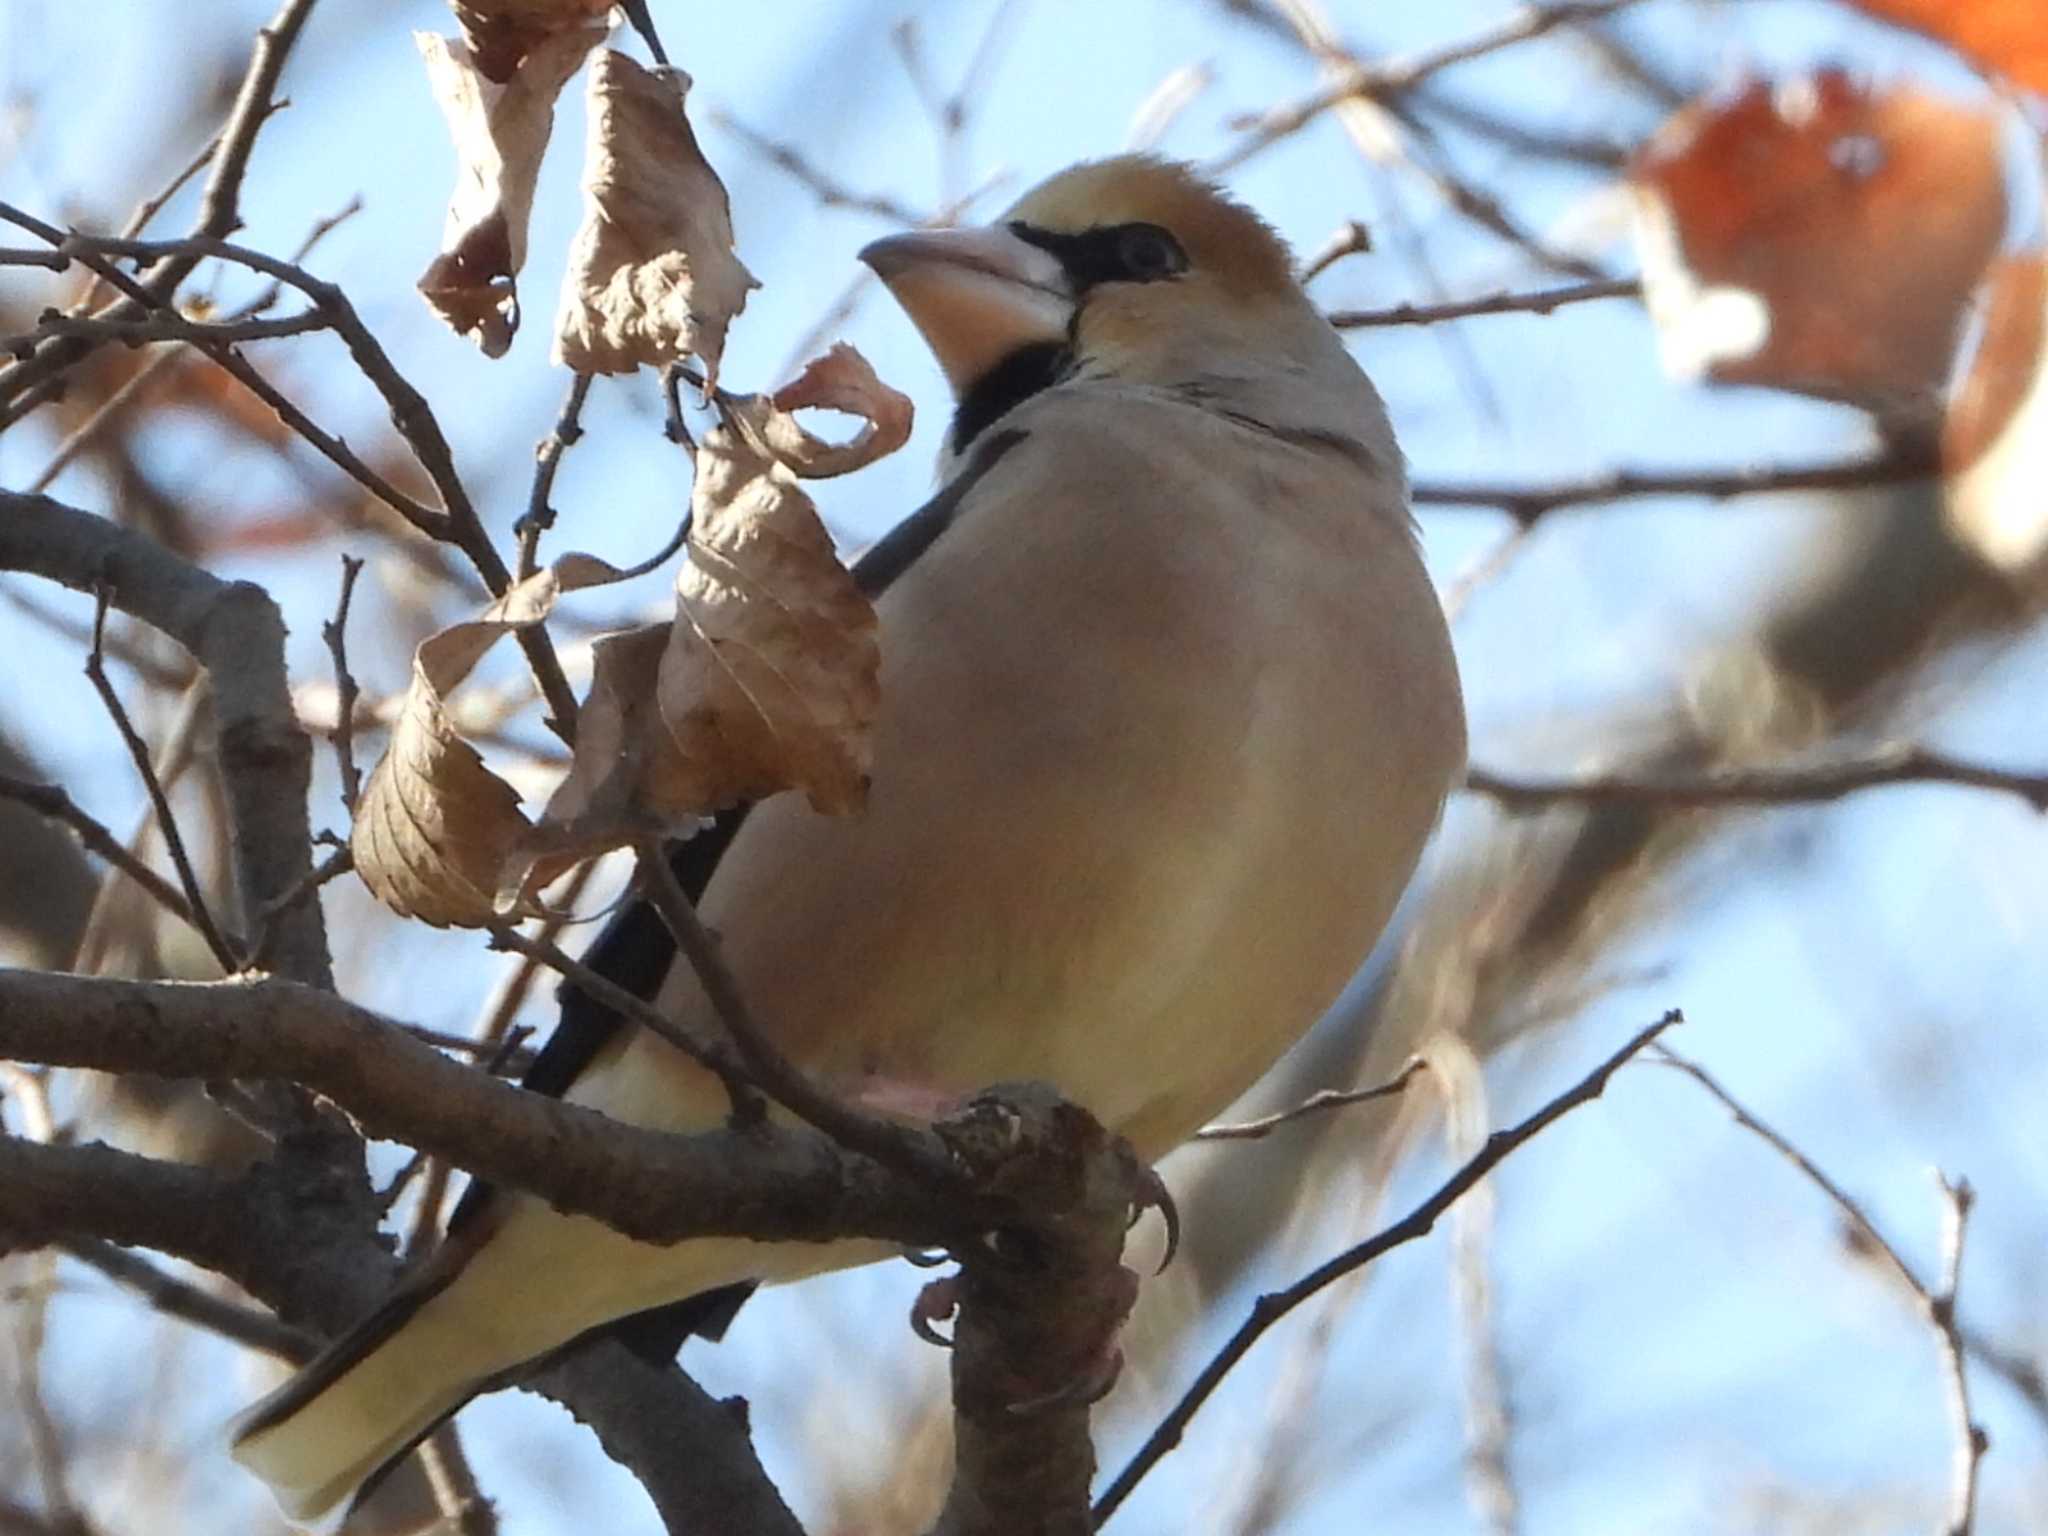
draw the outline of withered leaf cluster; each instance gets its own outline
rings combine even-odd
[[[1960,535],[1996,566],[2017,570],[2048,552],[2048,518],[2026,486],[2039,483],[2048,405],[2043,309],[2048,259],[2036,242],[2017,247],[2007,187],[2027,168],[2008,165],[2012,108],[1988,95],[1980,104],[1950,99],[1904,82],[1879,87],[1835,70],[1806,77],[1758,82],[1683,106],[1635,157],[1630,174],[1646,298],[1668,367],[1685,377],[1787,390],[1865,408],[1887,426],[1938,445],[1950,518]],[[2048,86],[2048,45],[2035,4],[1932,5],[1913,0],[1859,0],[1865,10],[1941,38],[1993,76],[2030,91]]]
[[[856,351],[839,345],[776,395],[728,395],[714,387],[727,328],[756,282],[737,258],[726,190],[703,157],[684,113],[688,77],[600,48],[603,6],[581,0],[455,5],[465,36],[418,40],[461,161],[442,250],[420,285],[431,306],[494,358],[509,348],[519,319],[517,285],[538,169],[560,90],[586,59],[590,113],[583,216],[559,308],[554,356],[579,373],[622,373],[696,358],[722,419],[697,447],[687,557],[676,575],[674,618],[600,638],[568,771],[537,818],[455,727],[449,700],[498,640],[545,622],[565,595],[620,582],[629,574],[586,554],[568,554],[514,586],[478,616],[435,633],[416,649],[410,689],[358,804],[351,846],[364,883],[394,911],[437,925],[483,926],[539,911],[539,891],[577,861],[687,825],[731,803],[797,788],[825,813],[856,811],[866,797],[870,730],[880,704],[876,616],[841,562],[802,482],[855,470],[901,447],[911,431],[910,401],[882,383]],[[811,407],[857,416],[862,430],[844,445],[818,439],[792,413]]]
[[[865,801],[870,731],[880,704],[875,614],[843,567],[801,481],[854,470],[900,447],[910,429],[909,401],[880,382],[856,351],[838,347],[777,398],[740,397],[700,446],[687,560],[678,571],[674,620],[601,638],[569,772],[535,821],[450,722],[447,699],[502,637],[545,620],[563,595],[619,581],[624,573],[592,556],[569,553],[515,587],[476,618],[444,629],[418,646],[407,701],[359,803],[351,846],[363,880],[392,909],[437,925],[483,926],[537,910],[538,891],[573,862],[685,824],[734,802],[798,788],[823,812],[849,813]],[[819,441],[789,414],[795,407],[820,402],[864,416],[866,429],[845,447]]]

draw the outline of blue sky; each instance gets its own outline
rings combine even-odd
[[[1932,1269],[1936,1207],[1928,1166],[1971,1175],[1982,1197],[1964,1294],[1971,1319],[2037,1354],[2048,1153],[2037,1118],[2048,1087],[2042,819],[2014,800],[1907,788],[1730,823],[1598,972],[1619,979],[1492,1070],[1494,1120],[1522,1113],[1667,1005],[1688,1010],[1680,1047],[1704,1059],[1864,1199],[1913,1260]],[[1933,1343],[1891,1291],[1841,1262],[1825,1204],[1686,1083],[1642,1066],[1499,1175],[1498,1307],[1530,1534],[1763,1529],[1737,1495],[1776,1484],[1844,1496],[1901,1490],[1897,1511],[1936,1507],[1947,1453]],[[581,88],[572,84],[543,177],[523,287],[528,321],[508,359],[490,363],[430,319],[410,287],[435,247],[452,161],[408,32],[447,25],[433,4],[318,8],[250,175],[248,241],[278,251],[357,191],[366,205],[315,257],[436,404],[487,515],[508,526],[565,383],[546,363],[547,324],[577,206]],[[1761,611],[1828,557],[1841,506],[1788,496],[1727,505],[1646,503],[1557,517],[1459,618],[1476,761],[1532,771],[1597,766],[1728,675]],[[914,13],[933,75],[950,89],[987,32],[990,4],[694,6],[654,0],[671,54],[693,74],[699,132],[731,190],[742,256],[764,283],[733,330],[723,374],[732,387],[767,386],[858,271],[853,253],[885,225],[829,208],[711,122],[714,107],[798,148],[845,184],[931,209],[948,194],[930,122],[887,43],[887,21]],[[1854,413],[1760,392],[1713,393],[1665,379],[1642,311],[1622,302],[1429,330],[1360,332],[1355,351],[1385,392],[1418,478],[1543,480],[1623,465],[1712,466],[1851,453],[1866,439]],[[1301,57],[1193,0],[1035,1],[1009,9],[956,161],[956,189],[1004,176],[987,214],[1044,173],[1123,145],[1135,110],[1171,71],[1205,62],[1215,75],[1161,147],[1198,160],[1230,144],[1228,120],[1314,86]],[[56,5],[0,6],[0,85],[18,105],[0,162],[0,196],[42,212],[117,217],[195,142],[180,95],[268,6]],[[1287,1531],[1468,1531],[1451,1307],[1442,1236],[1390,1257],[1343,1316],[1306,1423],[1328,1462]],[[942,1362],[898,1325],[919,1277],[895,1264],[761,1298],[720,1349],[691,1351],[706,1385],[753,1398],[765,1456],[803,1510],[825,1497],[830,1468],[885,1464],[908,1395],[937,1381]],[[1230,184],[1306,251],[1355,216],[1387,236],[1318,281],[1331,306],[1374,306],[1430,296],[1398,230],[1405,217],[1446,295],[1537,282],[1525,263],[1450,218],[1415,181],[1360,161],[1328,118],[1234,173]],[[1970,79],[1936,52],[1820,3],[1696,7],[1649,0],[1631,33],[1688,80],[1846,57],[1882,78],[1909,73],[1965,93]],[[562,467],[554,545],[634,560],[663,542],[688,491],[646,379],[596,385],[586,439]],[[508,1536],[647,1519],[593,1445],[544,1404],[503,1393],[463,1417],[485,1487],[505,1498]],[[1297,1347],[1287,1332],[1270,1339],[1112,1529],[1222,1531]],[[0,637],[16,664],[0,704],[85,802],[121,826],[141,805],[60,639],[0,607]],[[328,907],[360,1000],[433,1027],[465,1029],[496,964],[474,939],[382,924],[346,889]],[[2018,765],[2048,763],[2038,635],[1953,663],[1901,718],[1941,744]],[[841,330],[921,406],[911,448],[820,497],[843,540],[861,544],[922,498],[946,412],[938,379],[908,323],[870,292]],[[1632,143],[1659,113],[1589,75],[1583,51],[1548,41],[1446,76],[1470,99]],[[1553,237],[1606,230],[1583,247],[1618,272],[1634,270],[1612,187],[1460,141],[1462,164]],[[152,469],[231,519],[271,509],[324,469],[214,453],[200,430],[165,421],[147,439]],[[1977,1404],[1993,1435],[1984,1531],[2019,1531],[2045,1496],[2042,1427],[1989,1382]],[[108,1352],[139,1336],[128,1308],[85,1282],[67,1300],[59,1405],[85,1419],[109,1405]],[[1392,55],[1457,37],[1501,14],[1494,4],[1446,0],[1433,6],[1331,5],[1351,44]],[[325,676],[317,619],[332,603],[334,556],[329,549],[233,565],[272,586],[293,616],[294,671]],[[1422,519],[1431,568],[1450,583],[1506,532],[1497,514],[1445,510]],[[1199,1358],[1185,1351],[1121,1390],[1104,1432],[1108,1468]],[[1247,1287],[1281,1282],[1359,1234],[1340,1200],[1255,1266]],[[376,597],[358,610],[357,668],[377,690],[404,679],[403,615]],[[322,420],[370,422],[366,389],[341,366],[292,374]],[[172,1433],[199,1446],[249,1383],[221,1371]],[[1442,1176],[1430,1138],[1394,1177],[1390,1215]],[[0,476],[19,484],[49,448],[27,429],[0,439]],[[249,1487],[214,1457],[197,1485],[224,1507],[253,1512]],[[1488,833],[1491,812],[1459,801],[1446,840]],[[105,489],[80,470],[55,489],[93,507]],[[1242,1298],[1196,1331],[1215,1335],[1241,1312]],[[340,815],[324,773],[315,815]],[[1385,1117],[1358,1121],[1359,1158]],[[657,605],[664,577],[630,595]]]

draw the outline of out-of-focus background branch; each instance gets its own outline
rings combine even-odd
[[[921,404],[914,446],[820,497],[849,550],[921,500],[947,407],[922,349],[851,261],[866,238],[909,223],[993,217],[1009,194],[1064,163],[1135,143],[1211,165],[1321,266],[1311,283],[1387,396],[1415,473],[1423,544],[1453,611],[1474,729],[1475,793],[1458,796],[1402,924],[1338,1010],[1232,1118],[1250,1119],[1427,1063],[1401,1092],[1186,1150],[1165,1166],[1188,1232],[1182,1262],[1142,1288],[1121,1385],[1096,1416],[1102,1464],[1120,1466],[1251,1305],[1414,1205],[1470,1150],[1672,1003],[1692,1020],[1677,1046],[1856,1201],[1867,1230],[1681,1074],[1638,1066],[1488,1181],[1488,1204],[1302,1307],[1245,1360],[1114,1522],[1135,1531],[1840,1532],[1956,1529],[1955,1359],[1990,1450],[1968,1469],[1974,1530],[2028,1532],[2048,1523],[2041,1294],[2048,1182],[2037,1108],[2048,1089],[2042,602],[2040,106],[2048,30],[2018,7],[1909,0],[1378,6],[1310,0],[1151,0],[1083,12],[1043,0],[811,7],[798,23],[652,0],[759,289],[731,331],[722,378],[764,388],[843,334]],[[522,514],[554,510],[539,559],[580,548],[627,566],[671,541],[689,489],[653,380],[597,380],[538,487],[532,455],[565,417],[543,333],[575,216],[573,90],[540,182],[514,347],[492,362],[426,312],[412,285],[435,251],[453,165],[408,32],[450,28],[431,0],[314,7],[240,187],[241,242],[330,278],[438,415],[482,526],[509,557]],[[287,616],[293,705],[316,736],[349,718],[366,765],[395,721],[415,643],[483,602],[475,571],[391,509],[437,493],[335,337],[248,340],[250,363],[395,495],[338,472],[196,345],[99,346],[0,436],[0,485],[87,506],[222,576],[261,581]],[[276,1367],[211,1334],[257,1317],[225,1281],[167,1262],[177,1304],[137,1305],[148,1276],[87,1250],[5,1259],[0,1530],[262,1529],[274,1517],[219,1453],[214,1430]],[[184,172],[228,117],[268,3],[72,8],[0,3],[0,199],[56,225],[114,234],[168,189],[145,235],[201,227],[207,175]],[[921,1277],[893,1264],[757,1297],[721,1344],[685,1356],[714,1395],[743,1395],[769,1472],[814,1532],[922,1530],[947,1488],[943,1364],[899,1326]],[[13,575],[0,581],[0,775],[52,785],[175,886],[155,817],[83,675],[93,600]],[[10,963],[146,978],[218,974],[192,929],[62,827],[0,796],[0,927]],[[526,961],[392,919],[343,878],[320,893],[343,995],[490,1054],[552,1012]],[[151,753],[213,909],[241,932],[209,695],[184,651],[113,614],[106,668]],[[644,1495],[544,1404],[506,1393],[464,1414],[465,1447],[506,1532],[650,1526]],[[232,1175],[260,1142],[196,1083],[65,1072],[0,1081],[9,1134],[94,1139]],[[494,656],[449,708],[509,780],[544,797],[565,761],[525,666]],[[0,336],[19,337],[104,284],[27,258],[0,261]],[[594,633],[660,613],[656,575],[562,606],[550,627],[580,691]],[[263,275],[214,263],[182,295],[189,327],[292,314]],[[336,607],[337,552],[364,558],[348,638],[361,698],[343,699],[320,630]],[[1969,1242],[1940,1348],[1869,1231],[1937,1298]],[[414,1175],[391,1203],[395,1233],[432,1232],[451,1181]],[[574,950],[624,878],[609,861],[546,936]],[[319,754],[311,824],[345,833],[340,777]],[[1970,1183],[1943,1234],[1925,1167]],[[376,1146],[376,1176],[395,1182],[406,1155]]]

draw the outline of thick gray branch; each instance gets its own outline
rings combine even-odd
[[[329,993],[281,980],[208,983],[142,982],[0,969],[0,1057],[106,1071],[293,1082],[324,1094],[356,1118],[367,1133],[432,1151],[467,1169],[541,1195],[563,1209],[593,1216],[638,1239],[659,1242],[714,1235],[815,1242],[862,1236],[926,1246],[953,1246],[979,1228],[1018,1217],[1010,1203],[939,1191],[884,1169],[809,1130],[774,1125],[680,1136],[624,1125],[594,1112],[518,1090],[415,1041],[400,1028]],[[45,1227],[40,1237],[68,1236],[91,1228]],[[13,1221],[0,1194],[0,1226]]]
[[[254,584],[222,581],[137,533],[47,497],[0,491],[0,569],[28,572],[88,593],[104,586],[113,606],[177,640],[207,670],[214,690],[220,769],[229,807],[234,866],[244,912],[260,915],[297,888],[309,873],[311,837],[307,806],[312,745],[295,720],[285,676],[283,621],[272,598]],[[268,956],[273,970],[314,985],[332,985],[324,927],[318,902],[307,902],[280,913]]]
[[[0,1253],[86,1232],[114,1243],[159,1249],[228,1276],[295,1325],[325,1336],[339,1333],[378,1302],[397,1277],[397,1262],[340,1207],[332,1220],[302,1169],[284,1173],[263,1164],[236,1179],[97,1146],[51,1146],[0,1136]],[[560,1403],[596,1434],[606,1451],[638,1477],[670,1531],[723,1530],[753,1536],[800,1536],[800,1529],[754,1457],[742,1417],[711,1398],[681,1371],[643,1361],[615,1341],[597,1340],[570,1351],[537,1372],[523,1384]]]

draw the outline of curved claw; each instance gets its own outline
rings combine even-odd
[[[945,1349],[953,1349],[953,1342],[932,1325],[953,1318],[959,1306],[959,1276],[948,1276],[930,1282],[921,1288],[911,1309],[909,1321],[914,1332],[924,1341]]]
[[[1129,1225],[1134,1226],[1147,1210],[1156,1209],[1160,1212],[1166,1231],[1166,1248],[1154,1274],[1163,1274],[1176,1258],[1181,1238],[1181,1224],[1177,1205],[1157,1170],[1147,1168],[1142,1178],[1137,1199],[1132,1208]]]
[[[905,1247],[900,1254],[901,1258],[915,1267],[923,1269],[937,1268],[951,1261],[951,1255],[943,1250],[923,1250]]]

